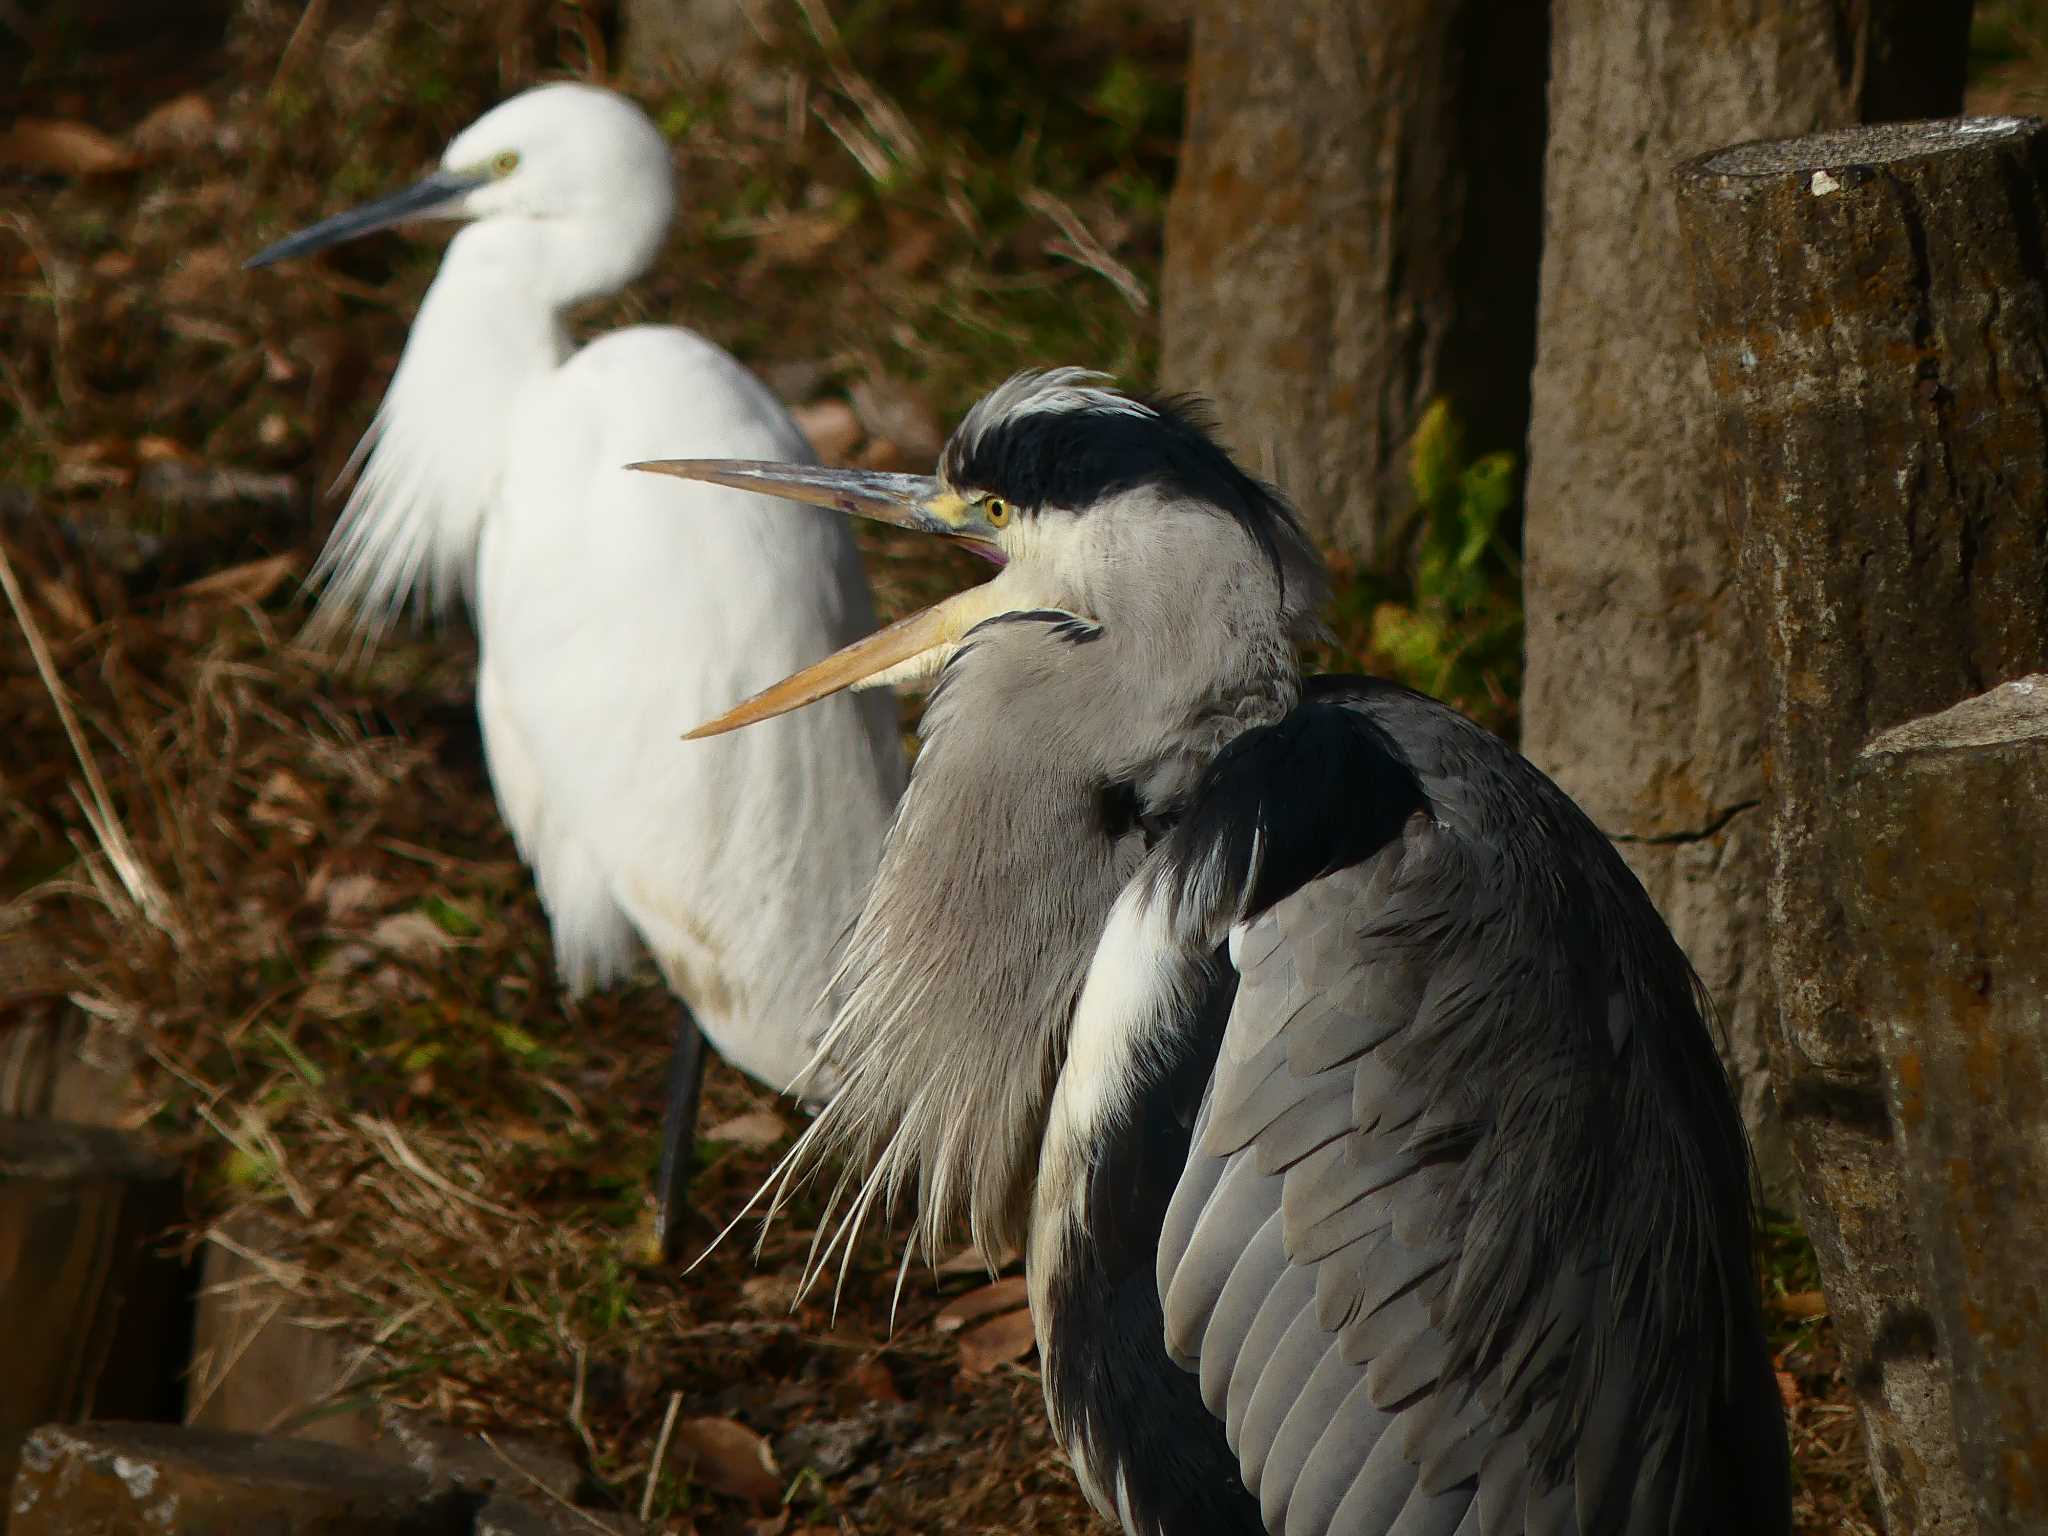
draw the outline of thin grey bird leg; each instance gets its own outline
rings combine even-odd
[[[657,1236],[664,1261],[673,1261],[679,1254],[682,1232],[689,1210],[687,1192],[693,1165],[706,1056],[706,1042],[687,1005],[679,1007],[679,1017],[668,1082],[660,1161],[655,1186]]]

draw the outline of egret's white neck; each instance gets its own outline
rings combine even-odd
[[[508,224],[471,225],[455,237],[420,307],[389,389],[351,464],[361,466],[356,485],[313,574],[324,587],[312,628],[317,636],[349,629],[374,642],[410,602],[438,613],[469,587],[484,514],[500,489],[511,412],[518,393],[559,365],[569,350],[559,301],[539,281],[545,255],[538,242],[510,234]]]

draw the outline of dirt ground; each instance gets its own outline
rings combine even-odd
[[[575,1454],[593,1507],[642,1508],[668,1532],[1069,1531],[1092,1522],[1047,1434],[1022,1315],[1003,1307],[946,1330],[986,1273],[914,1274],[892,1319],[893,1252],[871,1239],[840,1295],[791,1304],[813,1216],[801,1201],[755,1254],[746,1228],[685,1275],[638,1262],[672,1006],[653,976],[575,1007],[558,998],[540,908],[491,805],[471,707],[473,643],[462,625],[403,636],[361,665],[300,646],[299,582],[335,511],[322,496],[370,418],[439,240],[369,239],[312,265],[244,274],[241,259],[283,233],[410,180],[487,104],[542,77],[609,77],[617,20],[602,4],[357,0],[150,7],[106,1],[58,8],[24,32],[0,6],[0,75],[24,84],[0,157],[0,525],[11,604],[0,641],[0,1029],[75,1027],[98,1057],[136,1069],[115,1117],[186,1155],[203,1224],[256,1206],[299,1234],[283,1277],[304,1311],[377,1346],[381,1372],[359,1388],[457,1423],[537,1431]],[[1136,379],[1150,376],[1160,234],[1180,109],[1181,28],[1111,3],[839,5],[793,0],[737,79],[642,97],[675,144],[685,209],[656,277],[578,319],[590,331],[639,318],[679,319],[726,343],[796,402],[829,457],[881,466],[928,464],[945,426],[984,385],[1023,364],[1083,359]],[[1766,1264],[1809,1532],[1872,1529],[1859,1435],[1803,1239],[1778,1225]],[[714,1063],[697,1186],[707,1225],[739,1210],[790,1139],[792,1112]],[[965,564],[913,540],[863,534],[885,617],[963,583]],[[771,1495],[732,1470],[715,1428],[721,1420],[761,1436],[777,1459]],[[2038,54],[2009,51],[1985,66],[1999,105],[2029,106]],[[1033,82],[1070,82],[1057,111]]]

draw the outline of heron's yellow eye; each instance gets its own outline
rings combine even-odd
[[[1011,512],[1010,504],[1000,497],[989,497],[982,504],[982,512],[988,524],[999,529],[1010,521]]]
[[[506,150],[495,155],[490,163],[494,174],[501,177],[510,174],[520,164],[520,154],[515,150]]]

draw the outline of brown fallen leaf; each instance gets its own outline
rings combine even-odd
[[[82,122],[26,118],[19,118],[0,135],[0,164],[71,176],[93,176],[117,174],[136,168],[141,157],[100,131]]]
[[[943,1259],[936,1267],[936,1273],[941,1276],[981,1273],[999,1274],[1019,1261],[1021,1256],[1015,1249],[1006,1249],[992,1258],[970,1245]]]
[[[703,1489],[765,1505],[779,1502],[784,1484],[767,1440],[730,1418],[702,1417],[678,1421],[672,1440],[672,1453],[685,1475]]]
[[[885,376],[863,378],[851,386],[851,404],[871,439],[891,441],[907,459],[928,464],[938,453],[945,439],[935,412],[918,391],[905,382]]]
[[[368,937],[372,944],[406,959],[422,962],[431,961],[435,955],[453,946],[455,940],[423,911],[410,911],[393,914],[379,921],[369,930]]]
[[[706,1139],[758,1149],[774,1145],[788,1133],[788,1126],[780,1117],[770,1111],[757,1111],[742,1114],[711,1128],[704,1133]]]
[[[57,445],[55,452],[58,464],[62,466],[96,464],[129,459],[134,456],[134,445],[120,435],[105,434],[91,439]]]
[[[299,556],[287,553],[246,562],[211,573],[176,589],[173,596],[195,601],[216,601],[239,605],[258,605],[298,568]]]
[[[843,400],[827,398],[795,408],[791,414],[822,462],[829,464],[841,463],[863,437],[863,429],[851,406]]]
[[[239,352],[250,344],[250,338],[237,328],[216,320],[180,311],[173,311],[162,315],[162,325],[172,334],[181,338]]]
[[[785,1314],[793,1310],[798,1298],[799,1284],[795,1278],[778,1274],[752,1276],[741,1283],[741,1302],[751,1310],[763,1315]]]
[[[145,463],[173,462],[191,464],[199,463],[199,456],[177,439],[161,434],[146,434],[135,440],[134,453],[138,461]]]
[[[970,1374],[982,1374],[1001,1364],[1020,1359],[1029,1354],[1035,1345],[1035,1329],[1029,1308],[1004,1314],[963,1335],[959,1341],[961,1370]]]
[[[51,479],[52,489],[64,493],[126,489],[134,483],[136,476],[132,467],[114,464],[58,465]]]
[[[870,1403],[891,1403],[901,1401],[901,1396],[892,1373],[886,1363],[880,1357],[869,1357],[858,1362],[847,1371],[844,1379],[847,1385],[862,1401]]]
[[[845,218],[830,212],[793,212],[761,225],[755,232],[754,248],[760,257],[771,263],[782,265],[806,265],[838,241],[848,226]]]
[[[906,277],[914,275],[928,264],[939,249],[941,238],[936,228],[922,227],[891,241],[884,263],[888,270],[897,276]]]
[[[1823,1292],[1819,1290],[1808,1290],[1775,1296],[1770,1301],[1771,1308],[1783,1316],[1804,1319],[1818,1318],[1826,1315],[1830,1308]]]
[[[194,250],[182,255],[159,284],[158,294],[166,304],[183,307],[218,299],[239,279],[240,265],[225,247],[216,245]]]
[[[141,155],[156,157],[197,147],[209,139],[215,123],[215,111],[205,97],[197,92],[188,92],[160,104],[144,116],[129,133],[130,142]]]
[[[1027,1280],[1020,1276],[1001,1280],[962,1295],[946,1305],[934,1318],[934,1328],[941,1333],[958,1331],[967,1324],[992,1314],[1025,1305],[1028,1300]]]
[[[1797,1409],[1801,1401],[1802,1393],[1796,1378],[1792,1373],[1782,1370],[1774,1372],[1784,1408],[1789,1413]]]
[[[36,582],[37,596],[59,630],[78,635],[91,628],[94,622],[92,612],[78,592],[69,582],[53,578]]]
[[[290,842],[302,845],[311,841],[322,818],[324,803],[318,790],[287,768],[278,767],[269,774],[250,807],[247,815],[253,824],[279,829]]]
[[[388,905],[395,888],[370,873],[354,870],[338,870],[331,860],[321,864],[308,882],[302,898],[309,906],[323,907],[328,923],[345,923]]]

